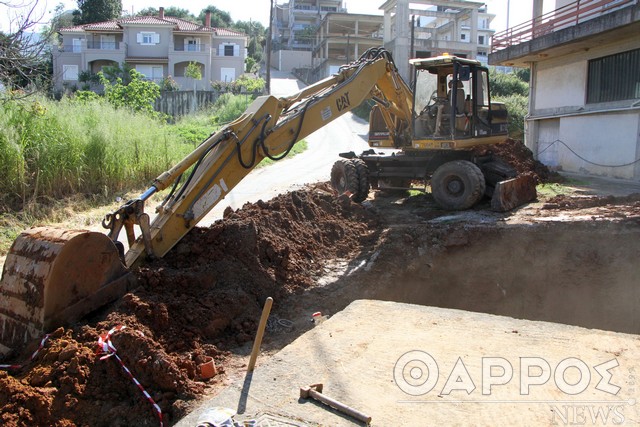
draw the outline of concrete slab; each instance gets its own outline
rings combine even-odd
[[[628,196],[635,193],[640,193],[640,182],[628,180],[572,173],[562,171],[561,175],[569,179],[569,183],[563,184],[565,186],[571,188],[578,193],[589,195],[607,196],[611,195],[621,197]]]
[[[270,359],[260,361],[253,375],[233,384],[180,421],[177,426],[194,426],[201,413],[208,408],[222,406],[238,410],[237,420],[260,418],[260,425],[304,425],[347,426],[360,424],[316,402],[299,400],[299,387],[320,382],[324,384],[324,393],[371,416],[374,426],[423,425],[635,425],[639,423],[640,336],[440,308],[360,299],[299,338]]]

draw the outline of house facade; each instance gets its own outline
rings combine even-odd
[[[212,81],[230,82],[243,74],[246,55],[247,36],[233,30],[210,27],[211,17],[208,12],[203,26],[179,18],[164,16],[163,8],[159,8],[159,16],[149,16],[126,18],[111,21],[95,23],[61,29],[62,44],[58,49],[54,49],[53,58],[55,88],[60,91],[66,87],[79,87],[79,77],[82,72],[98,73],[103,67],[125,63],[142,73],[146,78],[160,83],[166,77],[172,77],[182,89],[192,89],[194,84],[193,79],[185,77],[185,71],[190,62],[195,62],[200,68],[202,79],[195,82],[197,90],[210,90]]]
[[[499,65],[527,67],[531,70],[529,113],[525,123],[525,143],[539,160],[552,167],[567,171],[640,181],[640,5],[637,0],[605,0],[557,1],[552,12],[543,14],[543,0],[534,0],[533,20],[516,26],[496,35],[493,40],[489,63]]]

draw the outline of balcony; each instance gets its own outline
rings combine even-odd
[[[96,41],[87,41],[87,49],[98,50],[116,50],[120,49],[120,45],[121,43],[116,41],[112,42]]]
[[[537,17],[531,20],[508,29],[499,33],[494,34],[492,44],[491,53],[514,46],[554,32],[560,30],[574,26],[581,23],[621,9],[625,7],[637,4],[637,0],[579,0],[556,10]]]
[[[206,52],[208,49],[208,45],[204,44],[189,44],[187,45],[175,45],[174,47],[174,51],[177,52]]]

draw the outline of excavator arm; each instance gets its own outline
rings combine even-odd
[[[265,157],[277,160],[286,157],[295,143],[354,108],[367,99],[374,99],[384,112],[386,122],[395,138],[400,139],[410,125],[413,95],[398,73],[389,53],[380,48],[367,51],[358,61],[342,67],[337,74],[307,87],[295,95],[279,98],[268,96],[258,97],[239,118],[213,134],[174,167],[157,177],[149,188],[139,197],[129,201],[105,217],[102,225],[109,230],[108,236],[94,232],[55,229],[46,227],[27,230],[17,238],[8,254],[0,283],[0,353],[5,354],[56,327],[73,322],[90,312],[122,296],[130,286],[132,275],[128,269],[146,256],[162,257],[173,247]],[[145,204],[153,194],[168,188],[172,189],[157,209],[157,215],[152,222],[145,210]],[[124,254],[124,245],[117,239],[124,228],[130,249]]]
[[[356,62],[341,68],[339,73],[310,86],[292,96],[280,98],[265,96],[257,98],[239,118],[209,137],[193,152],[170,170],[157,177],[152,185],[139,199],[129,202],[105,219],[105,224],[110,230],[110,237],[117,241],[120,224],[126,225],[130,248],[125,257],[127,266],[133,266],[145,253],[153,257],[162,257],[266,157],[276,160],[282,159],[288,154],[295,143],[359,105],[366,99],[374,99],[381,105],[394,129],[408,127],[411,121],[412,93],[398,74],[390,55],[383,49],[371,49]],[[173,185],[169,195],[158,208],[158,214],[151,225],[143,211],[143,202],[154,193]],[[134,239],[131,232],[131,224],[138,224],[142,237]],[[405,123],[401,126],[396,125],[399,117]]]

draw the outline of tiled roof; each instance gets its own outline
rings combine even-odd
[[[223,28],[213,28],[213,29],[218,36],[245,36],[245,34],[237,31]]]
[[[124,25],[136,24],[151,25],[173,25],[173,32],[197,32],[214,33],[219,36],[244,36],[245,34],[234,30],[219,28],[207,27],[188,21],[179,18],[166,16],[162,19],[154,16],[140,16],[115,20],[69,27],[60,29],[60,32],[98,31],[121,31]]]

